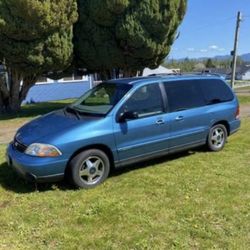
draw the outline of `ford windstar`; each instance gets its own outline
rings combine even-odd
[[[76,187],[85,188],[92,188],[100,184],[108,177],[110,169],[193,148],[204,145],[211,151],[219,151],[223,149],[228,137],[240,128],[239,104],[237,98],[229,86],[220,77],[196,75],[187,76],[159,76],[113,80],[100,84],[85,94],[72,104],[61,110],[55,111],[32,121],[19,129],[13,141],[7,149],[6,157],[9,164],[20,174],[27,179],[36,182],[44,182],[61,180],[68,174]]]

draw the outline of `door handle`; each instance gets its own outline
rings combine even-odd
[[[180,121],[184,120],[184,117],[183,116],[179,116],[175,118],[176,121]]]
[[[165,121],[162,119],[158,120],[156,122],[157,125],[161,125],[165,124]]]

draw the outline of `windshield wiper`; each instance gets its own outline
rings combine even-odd
[[[75,114],[75,115],[79,121],[81,118],[79,112],[75,109],[71,107],[67,106],[64,110],[65,110],[70,113]]]

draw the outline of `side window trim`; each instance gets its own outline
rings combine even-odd
[[[164,88],[164,84],[161,80],[161,82],[159,82],[159,85],[161,93],[163,107],[164,113],[169,113],[168,97],[166,91],[165,86]]]

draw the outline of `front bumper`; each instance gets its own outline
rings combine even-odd
[[[61,180],[64,178],[64,174],[66,167],[67,163],[67,159],[65,159],[61,156],[56,158],[42,158],[30,156],[25,154],[18,151],[14,148],[12,142],[8,147],[6,153],[6,160],[9,166],[13,167],[14,170],[22,177],[29,181],[36,182],[52,182]]]

